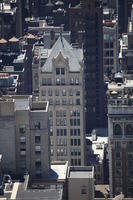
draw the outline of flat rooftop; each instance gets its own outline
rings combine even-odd
[[[61,200],[62,198],[62,189],[28,189],[24,190],[23,185],[23,183],[20,183],[18,189],[16,196],[16,199],[23,200],[31,200],[29,199],[36,200]]]
[[[55,180],[56,179],[61,180],[65,180],[67,175],[68,166],[68,162],[53,162],[51,165],[51,171],[49,179],[51,179]]]
[[[29,99],[27,98],[28,99],[22,98],[20,99],[15,99],[15,110],[29,110]]]
[[[70,178],[84,178],[88,179],[89,178],[93,178],[93,173],[92,172],[82,171],[70,171]]]

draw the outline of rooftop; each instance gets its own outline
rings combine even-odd
[[[92,146],[93,154],[100,156],[99,157],[99,161],[101,161],[102,163],[104,156],[104,150],[105,144],[108,144],[108,137],[97,136],[95,141],[94,139],[93,141],[93,136],[89,137],[86,137],[86,139],[90,139],[88,140],[92,141]]]
[[[71,45],[66,41],[64,37],[59,37],[58,39],[50,51],[49,57],[47,59],[45,63],[42,68],[42,72],[52,72],[52,63],[53,59],[57,58],[57,57],[60,53],[65,58],[63,59],[68,59],[69,69],[72,72],[76,72],[80,71],[81,67],[80,62],[82,62],[83,58],[83,53],[82,49],[73,49]]]
[[[79,166],[81,167],[78,166],[76,167],[70,167],[69,170],[68,177],[71,178],[78,178],[76,179],[82,178],[89,179],[92,178],[90,179],[94,178],[94,168],[91,166],[86,167],[88,166]]]
[[[52,162],[51,165],[51,170],[50,179],[51,179],[54,180],[52,179],[65,180],[66,179],[68,167],[68,162],[63,162],[59,161],[61,162]]]

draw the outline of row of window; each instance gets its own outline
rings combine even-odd
[[[59,136],[67,136],[67,129],[57,129],[56,131],[56,135]]]
[[[57,146],[67,146],[67,138],[57,138],[56,141]],[[70,142],[71,146],[80,146],[81,144],[81,143],[80,139],[70,139]],[[51,137],[50,142],[51,146],[55,145],[54,144],[54,141]],[[36,151],[40,150],[40,146],[38,145],[39,146],[35,146]]]
[[[66,128],[62,128],[60,129],[56,129],[56,135],[59,136],[67,136],[67,129]],[[80,136],[80,129],[78,128],[79,129],[73,128],[75,129],[70,129],[70,136]],[[51,126],[50,131],[50,135],[53,136],[53,130]]]
[[[65,118],[57,118],[56,121],[56,126],[67,126],[67,119]],[[70,119],[70,126],[80,126],[80,119],[78,118],[74,118]],[[51,127],[53,124],[53,119],[51,119],[53,118],[49,119],[49,123]]]
[[[81,144],[80,139],[71,139],[70,142],[71,146],[80,146]]]
[[[42,85],[55,85],[53,84],[60,85],[65,85],[66,84],[66,80],[63,76],[62,78],[58,77],[58,79],[57,77],[55,83],[52,82],[52,78],[42,78]],[[69,83],[71,85],[79,85],[79,78],[70,78]]]
[[[77,119],[73,118],[75,119],[70,119],[70,126],[80,126],[80,119]]]
[[[71,156],[81,156],[81,150],[79,149],[71,149]]]
[[[35,138],[35,144],[42,142],[41,141],[41,136],[40,135],[36,135]],[[20,142],[21,144],[25,144],[26,142],[26,136],[21,136],[20,138]]]
[[[115,124],[113,128],[113,135],[118,135],[116,136],[122,135],[123,131],[122,130],[122,126],[119,124]],[[126,129],[124,131],[125,133],[123,134],[128,135],[133,135],[133,125],[131,124],[127,124],[124,129]]]
[[[47,100],[49,101],[49,105],[80,105],[80,99],[68,99],[70,100],[64,99],[55,99],[55,101],[52,99]]]
[[[41,92],[42,96],[44,96],[48,95],[49,96],[53,96],[55,93],[55,96],[62,96],[60,95],[65,96],[67,96],[67,92],[66,89],[58,90],[57,88],[53,94],[53,90],[52,89],[48,89],[47,93],[45,89],[44,88]],[[71,89],[68,91],[68,95],[70,96],[77,95],[75,96],[80,96],[80,90],[75,90],[75,91]]]
[[[56,116],[57,118],[60,117],[66,117],[67,111],[65,110],[57,110],[56,112]],[[77,117],[75,116],[79,117],[80,115],[80,110],[76,109],[77,110],[71,110],[70,113],[70,117]],[[52,119],[53,115],[53,112],[51,111],[49,111],[49,115]]]
[[[80,166],[81,164],[81,159],[71,159],[71,165],[74,166]]]

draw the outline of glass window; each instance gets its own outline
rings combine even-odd
[[[122,129],[120,125],[121,124],[115,124],[114,127],[114,132],[113,130],[114,135],[122,135]]]
[[[64,75],[65,73],[65,69],[63,68],[61,68],[61,74]]]
[[[23,134],[26,132],[26,126],[24,125],[20,125],[19,127],[19,131],[22,135]]]
[[[39,136],[35,136],[35,143],[40,143],[41,141],[41,136],[37,135]]]
[[[20,137],[20,143],[26,143],[26,137]]]
[[[133,135],[133,128],[131,124],[127,124],[129,125],[126,125],[126,133],[124,134],[129,135]]]
[[[60,73],[60,68],[56,68],[56,75],[59,75]]]
[[[62,96],[66,96],[66,90],[64,88],[62,91]]]
[[[55,95],[58,96],[59,96],[59,90],[55,90]]]
[[[61,85],[65,85],[65,78],[61,78]]]
[[[76,96],[80,96],[80,91],[78,91],[80,90],[76,91]]]

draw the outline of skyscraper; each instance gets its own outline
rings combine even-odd
[[[102,19],[102,6],[100,1],[98,0],[90,0],[86,1],[84,0],[83,3],[83,8],[84,30],[84,55],[85,71],[85,84],[86,116],[86,128],[87,132],[91,130],[92,128],[97,127],[103,126],[104,118],[104,101],[103,80],[103,40]]]
[[[94,128],[103,126],[106,121],[104,117],[104,96],[103,73],[103,44],[102,15],[103,17],[102,9],[102,5],[100,0],[83,0],[81,3],[76,6],[70,9],[70,28],[72,31],[72,39],[71,37],[72,42],[79,42],[81,47],[82,43],[83,43],[84,55],[84,62],[85,66],[84,70],[85,78],[85,100],[86,122],[86,131],[89,132]]]

